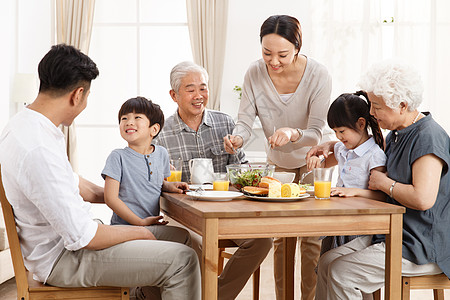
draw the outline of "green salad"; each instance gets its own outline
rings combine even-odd
[[[244,187],[245,186],[258,186],[259,182],[260,182],[262,177],[265,176],[265,170],[250,170],[246,171],[238,170],[230,170],[229,173],[229,177],[230,181],[236,188],[240,189]]]
[[[299,182],[299,187],[301,188],[305,188],[303,189],[308,190],[312,188],[314,186],[311,184],[300,184]]]

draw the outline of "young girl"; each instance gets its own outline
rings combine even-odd
[[[161,220],[159,202],[161,191],[176,192],[181,193],[188,188],[186,183],[180,182],[168,182],[163,179],[169,177],[170,173],[169,155],[166,149],[152,144],[153,139],[157,136],[164,124],[164,116],[159,106],[143,97],[128,99],[122,106],[119,112],[119,124],[121,137],[128,143],[128,147],[114,150],[107,159],[102,175],[105,180],[104,196],[105,202],[114,212],[111,221],[111,225],[120,224],[146,226],[157,224],[164,224],[168,223]]]
[[[352,94],[342,94],[332,103],[328,111],[327,120],[329,127],[333,129],[339,142],[334,145],[334,155],[329,155],[327,159],[321,163],[321,158],[314,156],[310,157],[307,161],[307,165],[309,170],[320,167],[330,167],[338,164],[339,173],[339,177],[335,188],[332,188],[331,195],[344,197],[359,196],[374,199],[382,200],[386,197],[384,193],[377,191],[368,190],[368,185],[370,173],[373,169],[385,172],[385,168],[386,156],[383,150],[384,146],[384,140],[379,126],[376,120],[370,113],[370,105],[367,94],[362,91]],[[355,238],[356,236],[327,237],[323,240],[322,245],[321,253],[346,243]],[[369,127],[373,136],[369,135]],[[365,100],[360,97],[364,96]]]

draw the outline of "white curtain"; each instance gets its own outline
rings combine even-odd
[[[220,110],[220,95],[222,80],[226,40],[226,32],[228,13],[228,0],[186,0],[188,23],[190,37],[194,60],[194,62],[202,66],[208,71],[209,77],[209,88],[210,92],[209,101],[207,105],[210,109]]]
[[[369,1],[351,0],[310,0],[312,26],[304,36],[308,36],[311,56],[327,66],[333,77],[333,86],[332,101],[341,93],[355,91],[359,77],[370,65],[384,59],[398,58],[418,69],[421,74],[425,86],[424,101],[420,107],[421,111],[430,111],[435,119],[450,133],[450,119],[447,115],[450,110],[450,104],[447,88],[450,83],[447,73],[450,68],[450,17],[446,12],[450,11],[450,1],[442,0],[373,0]]]
[[[63,43],[74,46],[86,54],[88,54],[93,22],[94,9],[95,5],[95,0],[56,0],[56,21],[57,43]],[[75,128],[74,122],[70,127],[60,126],[66,138],[67,154],[70,162],[74,171],[77,172],[78,170],[77,144]]]

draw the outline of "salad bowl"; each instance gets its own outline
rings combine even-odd
[[[258,186],[259,182],[260,182],[262,177],[267,176],[273,176],[273,174],[276,166],[265,163],[251,163],[247,164],[235,164],[226,166],[228,178],[232,186],[239,190],[240,190],[245,186]]]

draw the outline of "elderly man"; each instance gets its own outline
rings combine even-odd
[[[40,62],[38,67],[40,82],[39,94],[34,102],[11,119],[0,138],[0,159],[3,182],[8,199],[13,207],[26,268],[34,274],[35,279],[59,287],[108,286],[142,286],[155,288],[134,289],[136,298],[145,300],[144,289],[158,298],[178,300],[183,299],[200,300],[200,273],[198,259],[191,247],[189,233],[184,230],[183,240],[171,241],[170,236],[159,226],[154,229],[138,226],[113,226],[98,224],[89,217],[89,202],[103,202],[103,189],[81,178],[74,173],[67,158],[63,133],[57,128],[61,124],[68,126],[86,108],[91,82],[99,73],[96,64],[87,56],[71,46],[59,45],[52,47]]]
[[[226,153],[223,144],[223,137],[232,133],[235,125],[231,117],[224,113],[205,109],[208,101],[208,75],[205,69],[191,62],[181,62],[172,69],[170,76],[171,89],[169,93],[178,106],[177,112],[168,118],[163,129],[157,139],[157,143],[167,148],[171,158],[181,158],[183,162],[183,180],[188,181],[190,177],[188,165],[190,159],[197,158],[212,158],[215,172],[224,172],[226,164],[238,163],[236,156]],[[272,246],[272,239],[242,239],[233,241],[240,247],[227,263],[218,280],[218,297],[222,300],[235,299],[251,275],[258,267],[264,259]],[[190,233],[198,244],[195,249],[201,258],[199,236],[194,233]],[[244,160],[244,155],[241,149],[237,154],[240,160]]]

